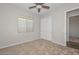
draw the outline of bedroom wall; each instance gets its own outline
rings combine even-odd
[[[47,29],[46,28],[47,28],[47,26],[45,25],[46,24],[48,23],[50,27],[52,25],[52,39],[51,39],[52,42],[56,43],[61,45],[66,46],[66,40],[68,40],[70,38],[68,37],[69,36],[69,33],[68,30],[70,29],[68,28],[69,25],[68,25],[69,24],[68,21],[66,21],[66,12],[73,10],[73,9],[79,8],[79,4],[76,3],[76,4],[74,3],[74,4],[62,4],[61,6],[56,7],[48,13],[49,15],[48,16],[45,16],[46,18],[41,19],[41,21],[43,21],[43,23],[42,24],[44,24],[41,26],[41,28],[43,32],[41,32],[41,37],[43,37],[43,38],[47,38],[48,40],[50,40],[50,38],[47,38],[47,35],[49,36],[50,35],[51,36],[51,34],[50,33],[49,34],[47,34]],[[52,21],[52,24],[51,23],[49,24],[49,20],[48,21],[49,17],[52,17],[52,19],[53,21]],[[48,29],[50,30],[48,26]],[[45,27],[43,28],[43,27]],[[50,31],[49,32],[50,32]]]
[[[39,38],[39,20],[37,15],[29,13],[28,11],[18,8],[12,5],[6,4],[0,4],[0,48],[1,48],[13,45],[22,43],[37,39]],[[21,17],[19,16],[29,17],[27,16],[32,16],[34,21],[34,29],[33,27],[34,31],[29,33],[30,32],[24,33],[18,33],[17,30],[17,21],[18,17]]]
[[[69,20],[65,17],[67,17],[66,14],[66,12],[70,11],[74,9],[79,8],[79,4],[75,3],[77,4],[65,4],[63,5],[59,8],[55,8],[52,13],[52,15],[55,15],[53,16],[54,20],[54,38],[53,42],[54,42],[61,45],[66,46],[66,42],[69,38],[69,35],[68,37],[69,33],[68,34],[69,27],[68,29],[69,24],[68,26],[69,22],[66,20]]]

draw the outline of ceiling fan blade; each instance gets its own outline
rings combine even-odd
[[[48,9],[51,7],[43,5],[42,6],[43,8]]]
[[[40,5],[45,4],[43,3],[35,3],[33,4]]]
[[[37,6],[31,6],[33,7],[29,7],[29,9],[35,8]]]
[[[38,14],[40,12],[40,8],[38,8]]]

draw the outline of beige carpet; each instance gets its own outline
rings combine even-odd
[[[39,40],[31,41],[31,42],[18,45],[6,48],[2,49],[0,49],[0,54],[3,55],[74,55],[72,54],[76,55],[79,54],[79,50],[74,49],[72,48],[61,46],[46,40],[40,39]]]
[[[69,41],[77,43],[79,43],[79,37],[74,37],[70,36],[69,39]]]

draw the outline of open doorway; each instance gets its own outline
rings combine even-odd
[[[69,35],[66,35],[70,38],[67,39],[67,46],[70,47],[74,48],[79,49],[79,9],[78,9],[71,11],[67,12],[67,23],[68,21],[67,28],[67,34]]]

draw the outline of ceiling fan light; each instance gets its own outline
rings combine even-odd
[[[37,5],[36,8],[41,8],[41,5]]]

